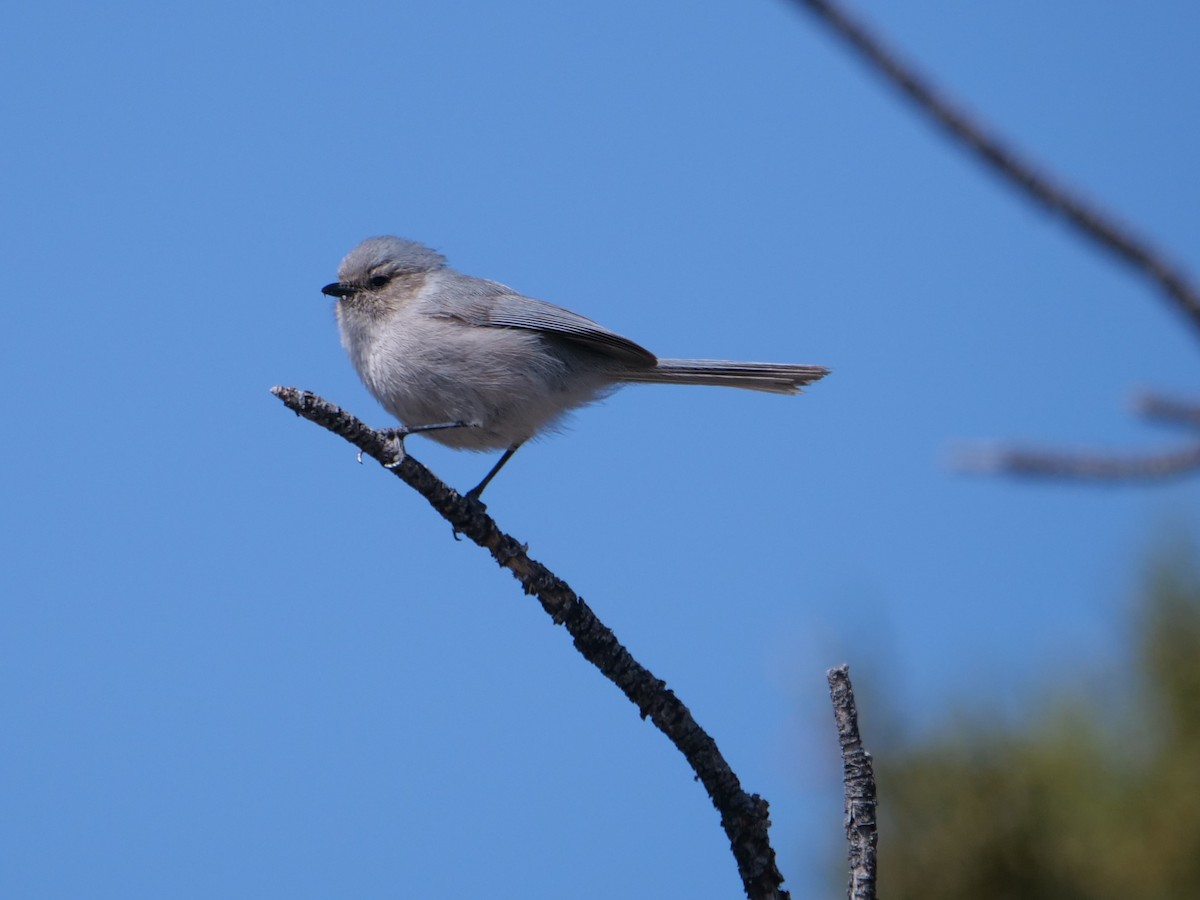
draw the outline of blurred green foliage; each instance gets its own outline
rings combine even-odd
[[[961,726],[904,749],[874,748],[880,805],[879,894],[889,900],[989,900],[993,898],[1121,900],[1176,900],[1200,897],[1200,577],[1190,563],[1178,553],[1154,567],[1137,605],[1133,673],[1122,696],[1062,698],[1034,701],[1040,705],[1021,727]]]

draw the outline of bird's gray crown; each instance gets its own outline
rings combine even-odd
[[[380,236],[366,239],[347,254],[338,267],[338,281],[344,284],[366,284],[371,277],[382,276],[388,277],[400,274],[429,272],[446,267],[446,260],[443,255],[418,242],[394,236]]]

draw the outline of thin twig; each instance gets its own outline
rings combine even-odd
[[[852,900],[875,900],[877,844],[876,792],[871,754],[863,748],[858,726],[856,705],[846,663],[828,670],[827,675],[842,755],[845,805],[845,826],[849,848],[848,855],[850,870],[847,896]]]
[[[1152,481],[1189,474],[1200,468],[1200,443],[1180,451],[1136,456],[1112,456],[1092,454],[1077,454],[1016,448],[979,448],[959,453],[953,467],[962,471],[985,474],[999,474],[1106,482]]]
[[[565,626],[580,653],[620,689],[684,755],[721,816],[721,823],[730,841],[747,896],[753,900],[785,900],[790,896],[781,886],[783,882],[768,835],[768,803],[760,796],[744,792],[736,775],[723,758],[712,738],[697,725],[688,709],[663,682],[638,663],[574,591],[545,566],[529,557],[523,544],[499,530],[481,503],[465,499],[407,454],[400,463],[388,469],[421,494],[458,532],[489,551],[497,563],[515,576],[527,594],[535,595],[555,623]],[[385,434],[373,430],[355,417],[314,394],[289,387],[275,387],[271,392],[294,412],[339,435],[379,462],[386,464],[394,462],[395,446]]]
[[[1137,412],[1145,417],[1192,428],[1200,428],[1200,405],[1194,401],[1168,397],[1153,393],[1145,392],[1134,399],[1134,407]]]
[[[1153,280],[1200,332],[1200,291],[1145,240],[1119,225],[1110,217],[1051,179],[1046,173],[1002,144],[998,139],[937,91],[907,63],[832,0],[792,0],[815,13],[877,70],[986,164],[1046,208],[1061,215],[1079,231]]]

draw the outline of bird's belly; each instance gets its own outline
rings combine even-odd
[[[568,360],[549,350],[535,333],[511,329],[482,329],[447,322],[440,340],[428,340],[421,344],[410,342],[388,348],[387,355],[376,355],[379,364],[362,366],[363,382],[386,410],[409,427],[462,421],[467,427],[432,431],[425,436],[452,448],[483,451],[507,448],[524,442],[539,433],[553,428],[567,411],[591,401],[604,392],[610,380],[571,377]]]

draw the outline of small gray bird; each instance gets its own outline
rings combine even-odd
[[[568,411],[601,398],[623,383],[658,383],[726,386],[783,394],[799,393],[801,387],[826,376],[828,369],[818,366],[688,359],[660,359],[640,345],[566,309],[526,297],[501,284],[457,273],[447,266],[444,256],[417,242],[391,236],[369,238],[349,252],[338,268],[338,280],[321,290],[336,299],[336,314],[343,344],[367,389],[405,427],[392,431],[396,439],[421,431],[449,447],[472,450],[505,450],[498,462],[467,496],[476,499],[525,440],[554,427]]]

